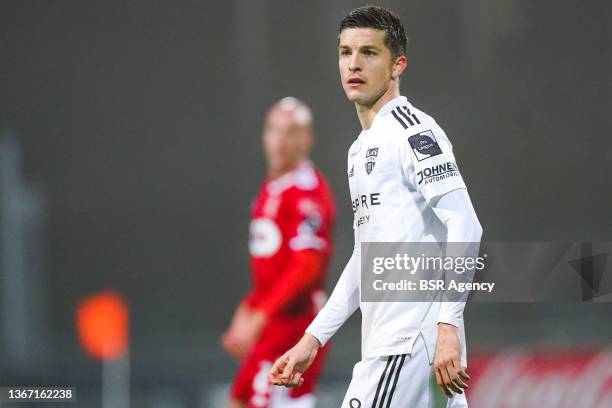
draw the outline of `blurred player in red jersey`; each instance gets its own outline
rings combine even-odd
[[[310,109],[296,98],[286,97],[273,105],[266,118],[262,139],[269,172],[252,206],[249,247],[254,288],[237,307],[228,330],[221,338],[224,349],[242,362],[231,389],[230,408],[313,408],[315,403],[314,393],[315,385],[322,370],[325,352],[319,355],[311,367],[302,387],[289,389],[271,386],[266,376],[275,360],[302,337],[305,330],[325,302],[324,286],[326,271],[332,250],[331,233],[335,215],[335,208],[331,191],[325,179],[307,158],[313,142],[312,117]]]

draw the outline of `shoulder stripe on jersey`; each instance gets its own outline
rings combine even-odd
[[[387,396],[387,394],[391,380],[394,375],[395,370],[397,362],[399,358],[399,355],[395,355],[393,359],[393,363],[392,363],[390,372],[386,380],[384,389],[380,403],[377,408],[384,408],[384,403]]]
[[[395,119],[401,124],[404,129],[407,129],[408,127],[404,122],[398,115],[395,111],[395,109],[393,110],[391,110],[391,112]]]
[[[409,108],[406,106],[402,106],[402,109],[406,111],[408,115],[410,115],[414,120],[417,124],[419,124],[421,123],[415,114],[410,112]]]
[[[403,106],[400,108],[401,107],[396,108],[399,113],[404,117],[411,126],[414,126],[415,123],[401,108],[407,109],[407,107]]]
[[[410,109],[406,106],[398,106],[391,110],[391,112],[395,119],[401,124],[404,129],[408,129],[409,126],[413,126],[416,124],[421,124],[420,120],[419,120],[415,114],[410,112]]]
[[[379,395],[388,369],[391,362],[391,357],[390,355],[387,359],[387,363],[383,372],[380,378],[377,388],[374,400],[372,406],[372,408],[376,408],[376,404],[378,401]]]
[[[393,397],[394,392],[396,388],[400,374],[402,368],[407,354],[403,354],[400,361],[399,365],[398,370],[394,378],[392,387],[390,392],[388,401],[386,405],[386,408],[390,408],[391,401]]]

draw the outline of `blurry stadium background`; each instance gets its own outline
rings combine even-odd
[[[2,1],[0,14],[0,385],[75,385],[79,407],[100,407],[103,367],[80,348],[75,326],[76,306],[85,297],[110,288],[123,296],[131,308],[129,367],[131,407],[171,408],[220,407],[236,366],[217,343],[236,303],[249,288],[247,233],[250,202],[265,174],[259,141],[263,115],[271,103],[287,94],[300,97],[313,107],[318,141],[313,158],[332,183],[339,208],[334,264],[328,282],[333,285],[352,248],[351,215],[344,163],[346,151],[359,129],[353,106],[346,101],[338,80],[336,46],[337,25],[345,12],[364,3],[352,1],[232,1],[220,2],[58,1]],[[433,114],[450,137],[488,241],[589,240],[612,240],[610,172],[612,157],[612,5],[609,0],[577,1],[482,0],[450,1],[382,1],[401,16],[410,36],[409,67],[402,81],[402,92],[417,106]],[[466,315],[470,369],[475,377],[471,407],[612,407],[612,304],[469,304]],[[332,408],[341,399],[359,355],[359,316],[355,316],[337,335],[326,370],[319,407]]]

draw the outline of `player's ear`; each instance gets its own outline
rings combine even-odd
[[[313,146],[314,142],[314,135],[312,130],[310,129],[305,130],[304,139],[305,150],[308,154],[310,152]]]
[[[395,79],[399,78],[403,72],[406,68],[408,63],[407,58],[405,55],[401,55],[395,59],[392,69],[392,78]]]

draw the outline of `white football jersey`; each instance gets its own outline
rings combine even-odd
[[[444,132],[431,117],[413,107],[404,97],[400,96],[387,103],[377,114],[370,128],[362,131],[349,150],[348,157],[348,176],[355,224],[360,242],[438,242],[446,240],[446,229],[428,205],[431,200],[452,190],[466,187],[459,172],[450,143]]]
[[[354,217],[355,251],[336,287],[328,303],[307,330],[324,344],[359,305],[362,313],[362,358],[410,353],[417,336],[423,334],[431,362],[434,354],[440,306],[440,302],[360,302],[360,242],[446,242],[446,228],[431,208],[432,200],[453,190],[466,188],[452,151],[452,147],[445,133],[430,116],[413,107],[402,95],[382,106],[370,128],[362,131],[349,150],[347,170]],[[465,341],[462,341],[464,348],[462,359],[465,366]],[[463,321],[460,326],[463,339]]]

